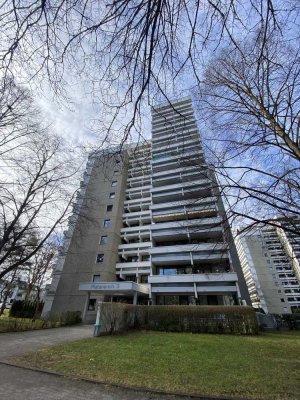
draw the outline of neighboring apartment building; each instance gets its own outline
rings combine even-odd
[[[272,221],[278,226],[270,226],[258,227],[238,233],[236,240],[236,244],[242,267],[248,288],[253,307],[263,309],[265,313],[276,314],[288,314],[300,308],[300,282],[299,278],[300,242],[300,235],[284,230],[284,226],[293,223],[295,227],[300,225],[296,219],[285,218]]]
[[[5,304],[6,308],[10,308],[15,300],[25,300],[27,292],[28,286],[28,284],[24,281],[20,279],[11,282],[4,280],[0,281],[0,306],[1,308],[3,302],[5,302]]]
[[[66,235],[64,253],[60,256],[46,300],[44,313],[50,311],[81,310],[87,322],[93,320],[96,300],[105,296],[117,301],[128,301],[146,304],[178,304],[225,305],[251,303],[230,231],[226,223],[222,223],[224,210],[214,175],[208,168],[204,156],[190,98],[185,98],[175,102],[155,107],[152,111],[152,142],[127,148],[118,153],[113,149],[100,152],[90,157],[77,208],[77,212]]]

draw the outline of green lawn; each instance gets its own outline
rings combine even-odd
[[[300,332],[268,333],[258,336],[241,336],[147,332],[136,332],[123,335],[88,339],[49,348],[18,358],[17,363],[60,372],[70,375],[95,379],[111,383],[118,383],[133,386],[182,392],[192,394],[234,396],[242,398],[280,400],[291,399],[295,400],[300,398]]]

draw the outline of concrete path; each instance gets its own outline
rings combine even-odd
[[[10,357],[19,355],[33,351],[45,347],[68,341],[73,341],[94,336],[93,335],[93,325],[80,325],[76,326],[49,329],[20,332],[0,333],[0,361]]]
[[[17,367],[4,365],[0,363],[0,399],[5,400],[96,400],[179,400],[179,397],[140,392],[138,391],[123,389],[111,386],[74,380],[44,373],[23,369]]]

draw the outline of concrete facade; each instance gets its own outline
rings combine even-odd
[[[64,248],[54,271],[51,285],[46,298],[43,314],[50,312],[62,312],[68,310],[74,311],[79,310],[83,312],[86,306],[93,312],[93,301],[88,304],[90,300],[85,293],[79,290],[80,282],[107,281],[116,281],[115,267],[118,257],[118,247],[120,243],[120,230],[122,226],[122,211],[125,195],[125,189],[127,176],[126,155],[116,156],[112,153],[108,152],[99,157],[96,155],[89,158],[88,165],[74,211],[74,215],[71,218],[69,229],[65,233]],[[98,254],[104,254],[102,263],[97,262]],[[107,237],[106,243],[102,245],[103,240],[103,236]],[[104,220],[109,220],[108,226],[104,226]],[[107,206],[112,206],[112,211],[107,211]]]
[[[89,162],[75,222],[66,234],[67,238],[64,252],[54,274],[44,311],[81,310],[87,322],[94,318],[93,303],[102,296],[109,296],[112,301],[138,301],[144,304],[174,304],[225,305],[251,303],[230,230],[226,222],[225,213],[214,174],[206,163],[190,98],[184,98],[173,103],[155,107],[152,111],[152,142],[125,149],[117,156],[113,149],[97,153]],[[128,281],[137,283],[134,287],[119,283]],[[105,227],[104,220],[110,218],[110,227]],[[110,198],[111,193],[115,193],[114,198]],[[107,207],[113,205],[111,212]]]

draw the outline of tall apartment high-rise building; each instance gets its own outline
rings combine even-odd
[[[249,230],[244,230],[236,236],[236,242],[237,248],[253,307],[263,309],[265,313],[276,314],[288,314],[300,308],[300,276],[299,272],[300,250],[300,235],[295,234],[295,228],[300,226],[300,221],[294,218],[284,218],[271,221],[276,225],[274,226],[255,227]],[[293,227],[293,233],[285,229],[288,226]]]
[[[90,156],[79,200],[77,214],[73,216],[72,226],[66,233],[65,246],[53,275],[53,281],[47,296],[44,312],[50,311],[81,310],[86,320],[93,320],[96,300],[105,296],[113,299],[159,305],[171,304],[225,305],[249,303],[250,299],[230,230],[225,221],[225,213],[214,174],[209,169],[205,160],[190,97],[152,108],[152,142],[125,148],[118,154],[114,148]]]

